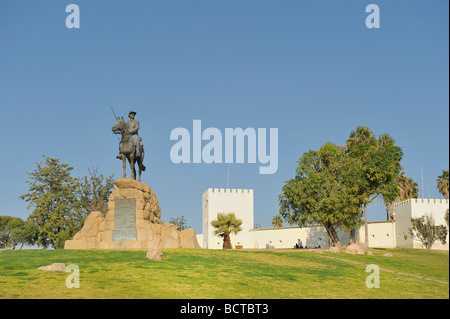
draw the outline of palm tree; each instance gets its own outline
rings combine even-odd
[[[439,192],[443,195],[445,199],[449,199],[449,170],[443,170],[443,171],[442,175],[438,176],[437,183],[437,188]]]
[[[373,133],[370,129],[370,128],[362,126],[358,126],[356,130],[351,132],[349,137],[347,140],[347,148],[351,148],[361,143],[368,142],[373,142],[375,141],[375,137]]]
[[[280,215],[275,215],[271,222],[271,224],[276,228],[278,228],[283,227],[282,220],[282,219]]]
[[[236,218],[235,213],[224,214],[226,213],[217,213],[217,220],[212,221],[211,224],[215,229],[213,234],[223,237],[223,249],[231,249],[232,247],[230,237],[230,233],[236,234],[243,229],[241,228],[242,220]]]
[[[387,134],[383,134],[379,136],[378,141],[381,146],[387,145],[390,144],[394,144],[395,142],[393,138],[389,135]]]
[[[395,180],[397,184],[397,187],[399,191],[399,195],[394,201],[389,201],[383,198],[383,200],[386,206],[387,216],[387,220],[393,219],[392,212],[393,205],[399,202],[407,200],[413,198],[418,198],[418,184],[413,181],[412,179],[407,177],[404,171],[402,171],[396,176]]]
[[[403,170],[396,178],[396,180],[400,193],[399,198],[400,202],[411,198],[418,198],[418,184],[412,180],[413,179],[407,177]]]

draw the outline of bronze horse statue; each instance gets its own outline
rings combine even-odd
[[[122,138],[119,145],[120,157],[123,163],[123,178],[126,178],[126,160],[128,159],[130,166],[132,175],[131,177],[136,181],[136,172],[135,165],[137,161],[139,171],[139,181],[141,181],[141,172],[147,168],[143,165],[144,155],[144,148],[140,145],[139,138],[135,138],[129,131],[126,123],[122,116],[117,121],[112,128],[113,133],[117,134],[121,134]],[[137,153],[137,144],[139,148],[140,146],[139,155]]]

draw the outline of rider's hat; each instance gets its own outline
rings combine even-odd
[[[134,111],[130,111],[129,113],[129,117],[131,114],[136,115],[136,112]]]

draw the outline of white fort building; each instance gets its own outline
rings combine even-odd
[[[235,213],[236,217],[242,220],[242,231],[235,235],[230,235],[233,248],[255,249],[268,248],[293,248],[298,239],[302,240],[303,246],[309,248],[328,247],[329,243],[326,230],[321,226],[266,228],[254,228],[254,220],[253,189],[227,189],[209,188],[203,193],[202,202],[202,234],[197,235],[198,242],[204,249],[222,249],[223,239],[215,234],[211,222],[216,219],[218,213]],[[420,217],[426,214],[432,214],[436,225],[446,225],[444,215],[449,206],[449,199],[412,199],[396,204],[393,209],[394,221],[384,221],[368,222],[369,247],[390,248],[423,248],[421,243],[409,237],[405,239],[404,235],[412,225],[410,219]],[[338,230],[338,235],[343,245],[349,244],[349,233]],[[449,250],[449,239],[447,233],[447,243],[443,246],[438,240],[431,249]],[[359,230],[360,241],[364,242],[365,238],[364,224]]]

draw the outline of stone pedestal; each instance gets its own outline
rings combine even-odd
[[[82,229],[72,239],[65,242],[65,249],[137,249],[160,248],[201,248],[197,241],[195,231],[191,228],[179,232],[177,226],[169,223],[161,223],[161,212],[156,195],[147,184],[127,178],[122,178],[117,180],[108,202],[108,212],[104,218],[102,212],[93,212],[88,216]]]

